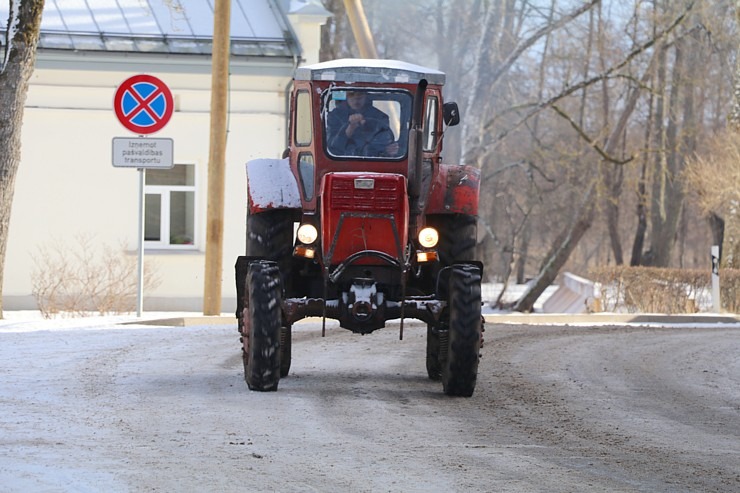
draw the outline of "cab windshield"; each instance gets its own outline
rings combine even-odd
[[[372,89],[343,88],[330,90],[325,96],[322,115],[324,127],[325,148],[330,156],[338,158],[372,158],[388,160],[399,160],[406,157],[411,116],[412,98],[410,93],[401,90],[383,91]]]

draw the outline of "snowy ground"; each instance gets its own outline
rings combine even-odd
[[[740,324],[709,323],[668,327],[638,325],[597,327],[500,325],[488,322],[476,394],[468,400],[443,397],[440,383],[428,380],[424,367],[425,328],[418,324],[408,324],[400,342],[396,325],[361,338],[330,324],[325,338],[320,338],[320,324],[309,322],[295,327],[291,375],[281,381],[278,393],[250,393],[244,384],[235,324],[218,319],[190,327],[150,326],[132,316],[42,320],[33,312],[8,312],[0,325],[0,492],[161,492],[179,491],[410,492],[463,491],[530,492],[740,492]],[[193,315],[165,313],[144,315],[146,319]]]

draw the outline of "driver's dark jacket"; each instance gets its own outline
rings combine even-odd
[[[339,156],[357,156],[380,157],[385,155],[385,148],[394,141],[394,136],[389,126],[389,119],[387,115],[370,104],[366,104],[360,111],[352,110],[346,103],[342,103],[328,114],[327,126],[328,128],[327,145],[330,153]],[[349,116],[355,113],[362,113],[365,119],[365,123],[356,128],[351,137],[347,137],[346,130],[349,124]]]

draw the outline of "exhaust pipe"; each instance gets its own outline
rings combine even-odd
[[[414,208],[418,210],[419,198],[421,193],[423,154],[423,126],[422,117],[425,91],[428,84],[425,78],[418,83],[414,101],[412,124],[412,128],[410,136],[410,148],[412,151],[409,155],[409,194],[411,198],[411,203]]]

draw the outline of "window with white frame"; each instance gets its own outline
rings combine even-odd
[[[195,166],[187,164],[177,164],[171,169],[149,169],[145,171],[145,246],[150,248],[195,249]]]

